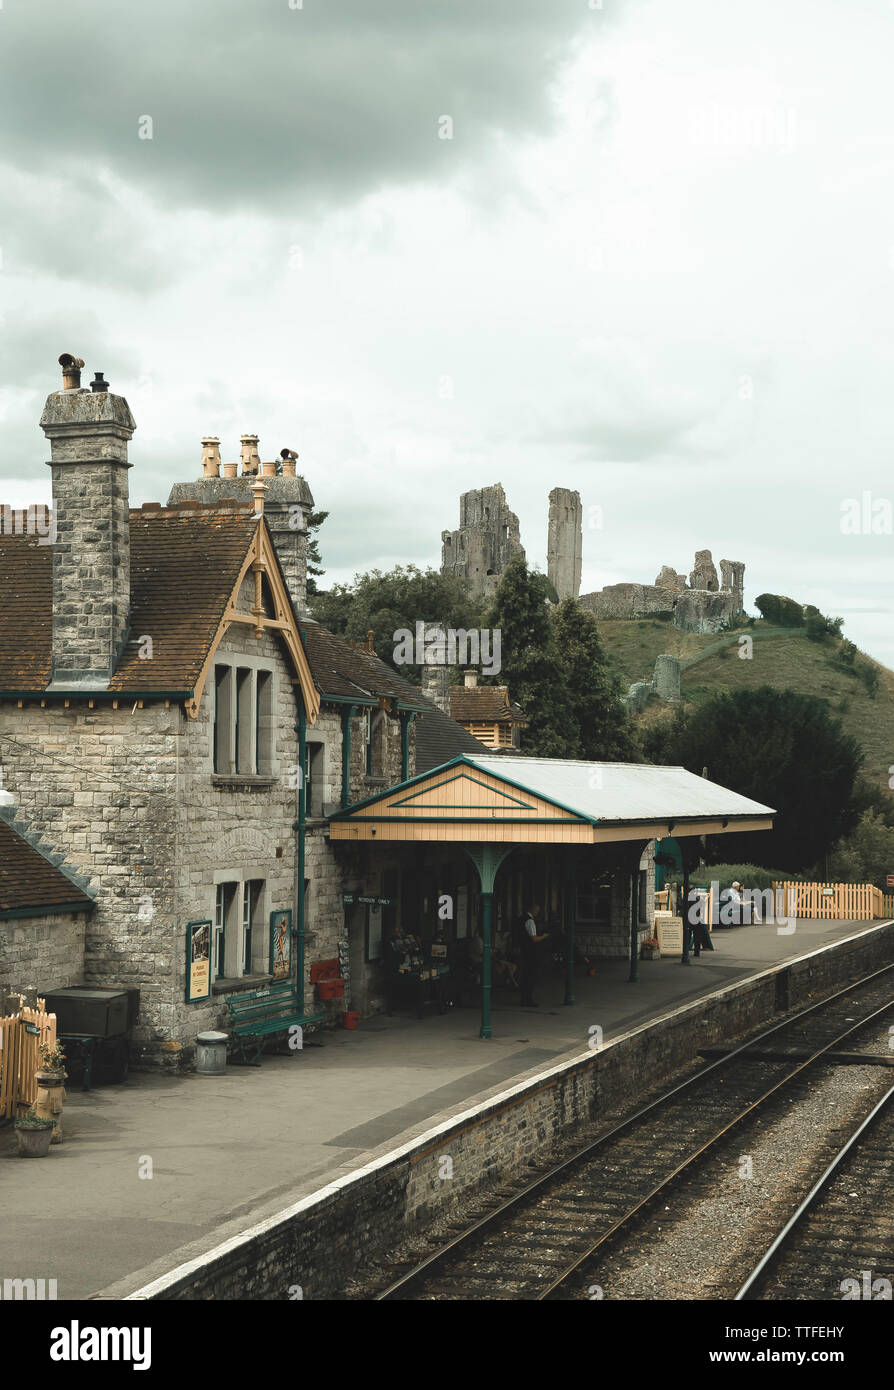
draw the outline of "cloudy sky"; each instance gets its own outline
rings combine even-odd
[[[848,635],[877,658],[894,666],[891,499],[894,438],[894,83],[894,5],[887,0],[673,0],[116,0],[4,0],[1,11],[0,409],[4,500],[20,505],[48,497],[47,447],[36,423],[63,349],[81,356],[129,400],[139,426],[131,448],[133,503],[165,498],[172,482],[198,476],[201,435],[219,433],[224,457],[236,458],[240,432],[259,433],[263,458],[293,446],[319,506],[331,510],[320,540],[330,580],[401,562],[439,564],[441,529],[456,527],[460,491],[502,481],[530,559],[545,566],[547,494],[555,484],[579,489],[584,503],[584,591],[622,580],[653,581],[662,562],[688,572],[696,547],[746,563],[746,601],[769,589],[844,616]],[[842,508],[857,513],[856,534],[842,532]]]

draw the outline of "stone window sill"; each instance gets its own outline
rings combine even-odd
[[[377,787],[387,787],[391,784],[388,778],[370,775],[366,775],[363,780],[366,786]]]
[[[245,790],[255,789],[262,790],[272,788],[278,784],[278,778],[268,775],[246,774],[212,774],[212,785],[220,789]]]
[[[233,978],[222,977],[212,981],[212,994],[227,994],[259,988],[266,984],[272,983],[273,979],[272,975],[259,973]]]

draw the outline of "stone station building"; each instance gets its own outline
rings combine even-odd
[[[275,951],[285,943],[285,977],[295,980],[307,1014],[323,1010],[332,1025],[347,1007],[365,1016],[385,1007],[383,948],[395,924],[427,941],[440,933],[459,968],[466,944],[481,927],[502,926],[535,895],[549,920],[576,928],[591,954],[623,955],[651,930],[651,838],[687,815],[679,788],[647,819],[598,838],[599,799],[570,812],[536,784],[536,760],[494,757],[420,688],[401,678],[369,648],[355,646],[321,628],[306,613],[306,522],[314,500],[288,449],[277,463],[261,463],[255,435],[242,437],[242,466],[221,463],[217,438],[203,440],[202,478],[175,486],[168,503],[128,507],[128,445],[136,426],[125,399],[110,392],[100,375],[82,389],[79,360],[63,354],[63,386],[48,397],[40,423],[51,445],[53,511],[0,529],[0,964],[0,991],[82,984],[140,990],[131,1065],[178,1068],[191,1066],[197,1033],[227,1026],[226,999],[280,977]],[[187,943],[205,940],[209,991],[190,999]],[[329,961],[345,983],[343,998],[324,1005],[315,999],[314,971]],[[425,777],[436,777],[434,804],[402,825]],[[443,783],[462,786],[462,812],[436,810]],[[713,813],[687,816],[693,826],[720,824]],[[544,808],[538,827],[523,828],[535,804]],[[391,797],[394,815],[383,818],[382,799]],[[506,819],[520,798],[529,809]]]

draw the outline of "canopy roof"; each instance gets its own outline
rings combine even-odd
[[[331,839],[496,841],[588,844],[629,839],[710,834],[772,829],[773,809],[678,767],[464,754],[443,765],[338,813],[330,820]]]

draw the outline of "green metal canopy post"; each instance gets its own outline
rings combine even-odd
[[[574,879],[570,872],[566,869],[563,894],[563,910],[566,945],[566,970],[565,1005],[571,1005],[575,1004],[574,995],[574,936],[575,914]]]
[[[637,982],[639,977],[638,969],[639,953],[638,947],[639,903],[639,869],[638,864],[632,869],[630,874],[631,886],[630,900],[631,904],[630,934],[630,963],[629,982]]]
[[[477,869],[480,883],[482,900],[482,930],[483,940],[481,1017],[480,1038],[492,1038],[491,1019],[491,935],[493,892],[496,875],[502,863],[512,851],[512,847],[507,848],[487,843],[470,848],[466,846],[466,852]]]

